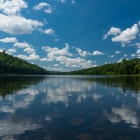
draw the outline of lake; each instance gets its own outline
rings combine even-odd
[[[0,79],[0,139],[3,140],[139,140],[140,138],[140,77],[136,76],[74,76],[1,76]]]

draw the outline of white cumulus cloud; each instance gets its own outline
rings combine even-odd
[[[30,48],[31,46],[31,45],[25,42],[21,43],[17,42],[12,46],[22,48]]]
[[[40,61],[48,61],[48,59],[46,58],[41,58]]]
[[[56,32],[51,28],[47,29],[44,31],[44,33],[50,35],[52,35]]]
[[[115,55],[110,55],[107,57],[109,57],[113,58],[114,56]]]
[[[80,48],[76,48],[76,52],[77,51],[79,55],[84,57],[88,55],[91,55],[91,53],[86,51],[82,51]]]
[[[104,35],[103,39],[108,39],[106,38],[110,35],[116,35],[120,33],[121,33],[121,29],[120,28],[112,27],[111,27],[109,31],[108,30],[107,34]]]
[[[41,9],[45,7],[49,7],[50,5],[50,4],[42,2],[43,3],[39,3],[39,4],[34,6],[33,9],[36,10],[36,11]]]
[[[17,47],[25,50],[22,50],[28,54],[32,54],[34,56],[35,53],[36,55],[36,52],[33,46],[30,44],[26,42],[20,43],[21,42],[17,42],[12,46]],[[25,56],[23,56],[23,57],[27,57]],[[21,57],[22,57],[22,56],[21,56]]]
[[[137,46],[140,50],[140,43],[135,43],[134,46]]]
[[[132,57],[135,57],[137,55],[135,54],[131,54]]]
[[[92,67],[92,61],[90,60],[86,60],[82,58],[79,57],[75,58],[69,58],[65,56],[59,56],[61,57],[57,57],[56,60],[57,61],[58,61],[62,64],[63,64],[67,67],[77,68],[78,67],[87,68]]]
[[[105,62],[105,64],[111,64],[109,62]]]
[[[121,63],[122,62],[124,58],[121,58],[121,59],[117,61],[117,63]]]
[[[51,14],[52,12],[52,8],[50,7],[46,9],[45,8],[45,13]]]
[[[105,53],[99,51],[95,51],[91,54],[94,55],[104,55]]]
[[[109,36],[107,35],[113,35],[115,36],[111,39],[113,43],[114,42],[121,42],[123,48],[127,43],[131,43],[132,40],[136,39],[137,36],[139,32],[138,24],[134,24],[131,28],[128,28],[122,31],[121,30],[120,28],[112,27],[110,29],[107,33],[107,34],[104,35],[103,39],[105,39]]]
[[[60,66],[58,64],[54,64],[55,68],[56,67]]]
[[[27,3],[23,0],[0,0],[0,10],[2,10],[4,14],[10,15],[14,15],[19,14],[19,13],[21,10],[22,9],[27,8]]]
[[[138,49],[136,53],[138,58],[140,58],[140,49]]]
[[[14,49],[8,49],[8,52],[7,50],[8,54],[12,54],[16,52],[16,50]]]
[[[42,9],[45,8],[44,12],[50,14],[52,13],[53,9],[53,8],[50,4],[42,2],[43,3],[39,3],[39,4],[34,6],[33,9],[37,11]]]
[[[34,54],[30,54],[29,56],[20,54],[21,55],[17,55],[17,57],[18,57],[25,60],[38,60],[40,57],[38,55]]]
[[[0,42],[7,43],[13,43],[17,42],[17,39],[14,37],[5,37],[7,38],[0,39]]]
[[[72,54],[68,52],[69,48],[69,45],[65,43],[65,48],[61,49],[56,48],[58,47],[51,48],[50,46],[44,47],[41,48],[48,53],[48,57],[54,57],[55,59],[55,56],[72,56]]]
[[[132,39],[133,40],[136,39],[136,35],[139,33],[139,29],[137,24],[135,24],[130,28],[128,28],[120,33],[118,36],[116,36],[113,38],[112,39],[113,42],[121,42],[124,47],[125,43],[130,43]]]
[[[45,58],[40,59],[40,61],[56,61],[63,65],[67,66],[65,67],[77,68],[81,67],[84,68],[88,68],[93,66],[93,62],[90,60],[86,60],[82,58],[79,57],[73,58],[70,57],[73,56],[69,51],[69,45],[67,44],[65,44],[65,47],[61,49],[55,48],[57,47],[52,48],[48,46],[46,47],[42,47],[43,50],[47,52],[47,57]]]
[[[30,33],[37,28],[44,25],[43,24],[43,23],[36,20],[28,19],[25,18],[21,16],[12,15],[8,16],[1,14],[0,15],[0,30],[7,33],[12,34],[28,34]]]
[[[53,67],[47,67],[44,69],[51,71],[64,71],[64,69],[63,68]]]
[[[121,52],[120,51],[116,51],[115,54],[120,54]]]
[[[23,50],[29,54],[35,54],[36,53],[34,48],[30,47],[31,48],[26,48]]]

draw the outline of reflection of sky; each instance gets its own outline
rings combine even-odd
[[[137,101],[137,105],[139,109],[140,107],[140,93],[136,95]]]
[[[16,110],[20,108],[27,108],[28,104],[29,106],[31,102],[34,101],[35,96],[40,93],[39,92],[39,91],[34,89],[28,88],[26,89],[24,89],[20,91],[17,91],[16,95],[15,96],[13,95],[8,95],[6,99],[5,99],[8,104],[5,104],[1,105],[0,111],[2,112],[11,113],[15,113]],[[18,101],[15,97],[19,96],[18,95],[22,97],[18,98]]]
[[[113,107],[112,109],[112,113],[110,114],[109,115],[106,111],[105,114],[107,116],[108,120],[109,120],[113,123],[117,123],[121,121],[125,121],[124,122],[129,124],[133,126],[131,127],[138,128],[139,126],[139,121],[140,121],[138,116],[135,111],[134,111],[131,109],[127,107],[117,108]]]
[[[68,98],[74,94],[72,93],[76,94],[77,98],[77,102],[81,102],[82,99],[87,99],[87,97],[91,96],[92,98],[96,100],[102,97],[102,96],[97,94],[93,95],[96,90],[96,86],[97,86],[96,82],[89,82],[82,80],[76,80],[69,78],[56,78],[52,79],[49,79],[49,81],[46,81],[47,87],[48,88],[41,88],[41,91],[46,93],[46,98],[42,100],[42,103],[53,103],[64,102],[66,105],[67,107],[68,103]],[[89,92],[89,93],[86,92],[90,91]],[[52,85],[53,82],[53,87]]]
[[[131,110],[128,108],[112,108],[112,112],[115,114],[119,115],[121,118],[123,120],[127,123],[132,124],[136,126],[138,126],[139,122],[139,118],[137,116],[136,112]]]
[[[40,85],[33,86],[17,91],[16,94],[7,95],[5,100],[0,100],[0,106],[1,104],[0,112],[7,113],[7,117],[3,119],[0,120],[0,136],[3,136],[2,139],[9,139],[13,140],[14,139],[12,136],[17,134],[21,134],[25,132],[27,130],[33,130],[41,127],[35,123],[31,123],[31,119],[20,119],[20,121],[11,118],[10,115],[15,117],[14,115],[18,109],[26,109],[32,104],[39,92],[43,92],[46,96],[45,100],[43,97],[42,102],[44,104],[53,103],[64,102],[66,106],[69,104],[69,97],[75,95],[77,99],[77,103],[82,101],[80,100],[84,99],[87,100],[87,97],[91,97],[95,100],[98,100],[103,97],[94,91],[96,91],[96,86],[97,86],[96,82],[90,82],[79,80],[74,80],[67,78],[63,79],[63,78],[52,78],[45,80],[41,83],[38,84]],[[52,117],[47,115],[43,117],[45,121],[51,122],[52,118]],[[86,93],[89,92],[88,94]]]
[[[17,118],[15,114],[17,109],[24,109],[28,108],[28,107],[34,100],[36,95],[39,94],[39,90],[38,90],[33,87],[28,87],[30,88],[23,89],[16,92],[16,94],[12,95],[13,94],[6,96],[6,99],[4,101],[0,100],[0,106],[1,104],[0,112],[7,113],[8,116],[0,121],[0,136],[4,136],[2,138],[2,140],[14,140],[13,135],[20,134],[24,133],[26,130],[32,130],[40,128],[41,127],[34,122],[33,124],[31,119],[28,119],[20,116],[17,120]],[[11,113],[11,117],[10,115]]]
[[[4,135],[3,136],[2,140],[8,139],[15,140],[11,137],[14,135],[23,133],[27,130],[33,130],[37,129],[41,127],[41,121],[39,126],[34,120],[27,118],[23,118],[19,121],[12,118],[16,118],[16,113],[18,109],[28,109],[34,102],[39,94],[43,94],[42,98],[39,98],[40,102],[41,100],[42,105],[46,105],[46,106],[51,103],[57,104],[59,102],[63,102],[66,106],[70,106],[70,97],[74,97],[76,103],[82,103],[82,101],[86,101],[90,97],[94,102],[98,104],[98,101],[102,101],[100,105],[102,106],[102,110],[107,110],[103,112],[105,113],[104,114],[109,121],[113,123],[124,122],[128,124],[134,128],[138,128],[140,120],[139,119],[139,114],[137,114],[136,110],[132,109],[133,108],[140,108],[140,95],[130,91],[126,91],[124,95],[123,90],[120,88],[105,87],[104,85],[101,85],[95,82],[90,82],[85,80],[70,78],[64,77],[66,78],[56,77],[58,78],[52,77],[54,78],[48,78],[41,83],[37,84],[38,85],[33,85],[27,88],[17,91],[16,94],[6,96],[6,100],[0,100],[0,113],[4,114],[5,112],[6,117],[2,119],[0,119],[0,136]],[[45,119],[44,120],[48,122],[52,122],[53,120],[53,115],[48,114],[44,114],[46,115],[41,117]],[[132,108],[131,103],[129,103],[129,99],[134,99],[135,103]],[[117,107],[112,103],[116,102],[119,104]],[[104,104],[107,104],[105,103],[110,104],[105,108]],[[108,111],[111,109],[111,112]]]
[[[40,126],[35,123],[30,123],[32,122],[31,120],[26,118],[22,118],[21,115],[18,119],[18,117],[14,115],[15,116],[10,117],[0,120],[0,136],[4,136],[3,138],[4,139],[6,139],[5,135],[6,136],[7,134],[7,136],[11,136],[17,134],[22,134],[24,131],[29,130],[34,130],[39,128],[42,126]]]

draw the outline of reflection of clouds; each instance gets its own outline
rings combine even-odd
[[[14,113],[15,111],[15,107],[11,106],[13,107],[7,106],[2,106],[0,109],[1,112]]]
[[[68,101],[68,95],[64,94],[64,92],[62,89],[62,93],[60,90],[56,89],[57,90],[49,88],[48,88],[47,92],[46,99],[43,100],[42,103],[52,103],[50,102],[56,103],[60,101],[63,102],[67,103]]]
[[[45,120],[49,122],[51,122],[52,118],[51,116],[45,116]]]
[[[3,120],[0,120],[0,136],[5,136],[5,135],[7,136],[2,138],[5,139],[7,137],[18,134],[22,134],[24,131],[29,130],[34,130],[40,128],[41,126],[31,122],[31,120],[29,119],[22,118],[21,115],[18,119],[16,116],[11,117],[13,118],[7,118]]]
[[[137,97],[137,96],[133,91],[131,95],[133,97]]]
[[[119,92],[123,93],[123,91],[122,87],[117,87],[118,91],[121,91]]]
[[[118,95],[116,95],[115,99],[116,97],[116,101],[118,101],[122,98]]]
[[[85,93],[79,93],[77,99],[78,104],[79,103],[83,100],[86,100],[89,95],[88,95]]]
[[[129,124],[132,124],[130,125],[136,128],[138,128],[139,122],[139,118],[136,113],[136,112],[128,108],[123,107],[121,108],[112,108],[112,113],[110,114],[105,113],[105,114],[109,120],[113,123],[116,123],[121,121],[122,120]]]
[[[15,95],[20,97],[19,99],[18,97],[18,101],[15,97],[16,96],[10,95],[9,94],[5,100],[7,102],[6,104],[2,104],[0,110],[2,112],[11,113],[15,113],[16,110],[20,108],[27,108],[27,106],[31,104],[31,103],[34,99],[37,94],[39,94],[39,91],[35,89],[34,89],[26,88],[28,89],[24,89],[16,92],[18,93],[15,93],[18,95]]]
[[[117,123],[121,121],[121,117],[119,115],[111,113],[112,114],[106,114],[107,117],[109,121],[110,119],[110,122],[115,123]]]
[[[14,140],[14,138],[13,136],[18,134],[18,135],[23,133],[27,130],[34,130],[40,128],[41,126],[35,123],[31,121],[33,120],[25,118],[21,116],[12,115],[10,116],[4,118],[6,119],[1,119],[0,122],[0,135],[2,140]],[[15,94],[7,95],[5,100],[0,100],[0,106],[1,104],[0,112],[3,112],[13,114],[15,113],[17,109],[23,108],[24,109],[28,107],[34,100],[36,95],[39,94],[39,90],[34,88],[33,86],[31,87],[17,91],[16,90]]]
[[[134,124],[132,125],[138,126],[139,122],[139,120],[137,116],[136,112],[126,108],[113,108],[112,111],[114,114],[118,114],[121,118],[123,120],[127,123]]]
[[[90,94],[82,93],[84,94],[79,94],[78,97],[77,101],[79,104],[82,100],[86,100],[88,96],[89,97],[93,97],[93,100],[97,101],[98,99],[102,98],[102,95],[96,93]]]
[[[93,97],[94,100],[98,100],[98,99],[102,98],[102,95],[96,94],[94,94]]]
[[[5,136],[0,139],[2,140],[16,140],[11,136]]]
[[[38,90],[34,89],[26,88],[28,89],[24,89],[17,92],[17,94],[21,94],[19,95],[24,94],[28,94],[34,96],[38,94],[40,92]]]
[[[137,104],[140,109],[140,92],[137,96]]]
[[[42,92],[48,93],[46,94],[46,98],[42,100],[42,103],[53,103],[64,102],[66,105],[67,107],[68,103],[68,98],[73,94],[77,96],[77,102],[81,102],[82,99],[86,99],[87,97],[92,96],[94,100],[99,100],[97,99],[101,98],[101,95],[94,95],[90,92],[93,91],[96,89],[97,83],[95,82],[90,82],[83,80],[78,80],[70,78],[62,78],[57,77],[59,78],[51,78],[47,80],[44,83],[44,87],[41,87],[40,90]],[[90,93],[87,93],[88,92]]]

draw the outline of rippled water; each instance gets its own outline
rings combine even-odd
[[[3,140],[139,140],[140,138],[140,77],[132,77],[134,76],[126,77],[116,77],[110,76],[106,77],[96,76],[21,76],[5,77],[1,76],[0,79],[0,139]]]

